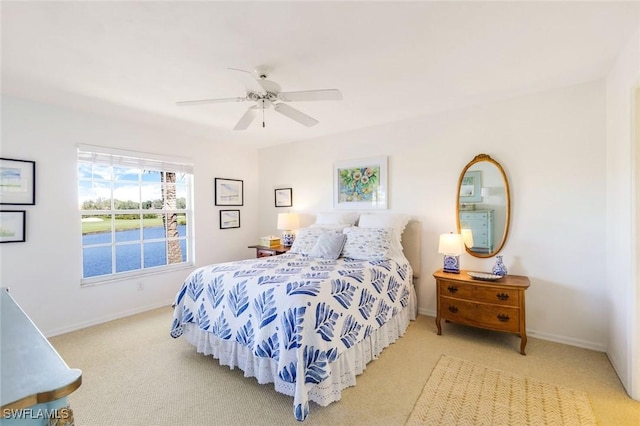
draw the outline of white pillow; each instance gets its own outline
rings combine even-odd
[[[359,214],[356,212],[324,212],[317,214],[315,224],[322,225],[326,225],[345,224],[354,225],[358,219]]]
[[[402,233],[403,233],[410,218],[408,215],[400,214],[362,214],[359,219],[358,226],[362,228],[390,228],[395,229],[393,243],[393,248],[401,252],[403,250],[401,242]]]
[[[345,229],[344,233],[347,237],[342,253],[343,257],[360,260],[383,260],[389,257],[389,253],[392,249],[393,245],[393,238],[394,230],[390,228],[369,228],[351,227]]]
[[[319,228],[327,230],[334,230],[340,232],[341,232],[346,228],[351,227],[352,225],[344,223],[342,224],[313,224],[309,226],[312,228]]]
[[[318,239],[309,254],[309,257],[330,259],[334,260],[339,257],[342,251],[347,237],[345,234],[341,234],[330,232],[324,232]]]
[[[401,235],[405,228],[409,220],[409,216],[401,214],[362,214],[359,219],[358,226],[364,228],[393,228]]]
[[[324,233],[328,233],[341,234],[343,229],[335,230],[317,227],[309,227],[307,228],[303,228],[299,230],[289,252],[290,253],[304,254],[307,255],[311,252],[319,237]]]

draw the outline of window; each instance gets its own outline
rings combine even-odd
[[[89,283],[159,271],[193,264],[192,223],[191,194],[192,190],[192,165],[186,161],[174,158],[169,159],[155,155],[82,145],[78,149],[78,192],[82,233],[82,283]]]

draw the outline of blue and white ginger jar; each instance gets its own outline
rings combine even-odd
[[[499,255],[497,256],[496,257],[496,261],[492,269],[492,273],[495,275],[504,276],[506,276],[508,271],[506,266],[503,262],[503,256]]]

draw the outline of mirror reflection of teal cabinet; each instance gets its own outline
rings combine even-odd
[[[476,253],[489,253],[493,252],[494,246],[494,210],[491,209],[487,210],[460,211],[460,229],[468,229],[471,233],[473,244],[469,249]]]
[[[509,183],[503,168],[498,162],[486,154],[479,154],[465,166],[459,177],[456,210],[457,229],[465,238],[465,246],[467,253],[475,257],[486,258],[494,256],[500,252],[506,242],[510,224],[510,194]]]

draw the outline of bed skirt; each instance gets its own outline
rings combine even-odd
[[[232,341],[221,339],[191,323],[185,324],[183,335],[189,343],[196,347],[197,352],[213,356],[222,365],[228,366],[232,369],[237,367],[244,371],[244,377],[255,377],[260,384],[274,383],[275,391],[294,397],[294,414],[298,420],[304,420],[308,413],[308,401],[313,401],[322,406],[326,406],[340,399],[342,390],[356,384],[356,376],[364,371],[367,363],[375,358],[388,346],[404,334],[411,320],[416,319],[417,303],[415,291],[412,287],[408,308],[399,312],[386,323],[362,341],[344,352],[331,365],[329,378],[318,384],[303,386],[282,381],[277,375],[277,362],[271,359],[255,356],[249,348]],[[296,412],[297,402],[301,402],[306,408],[304,413]]]

